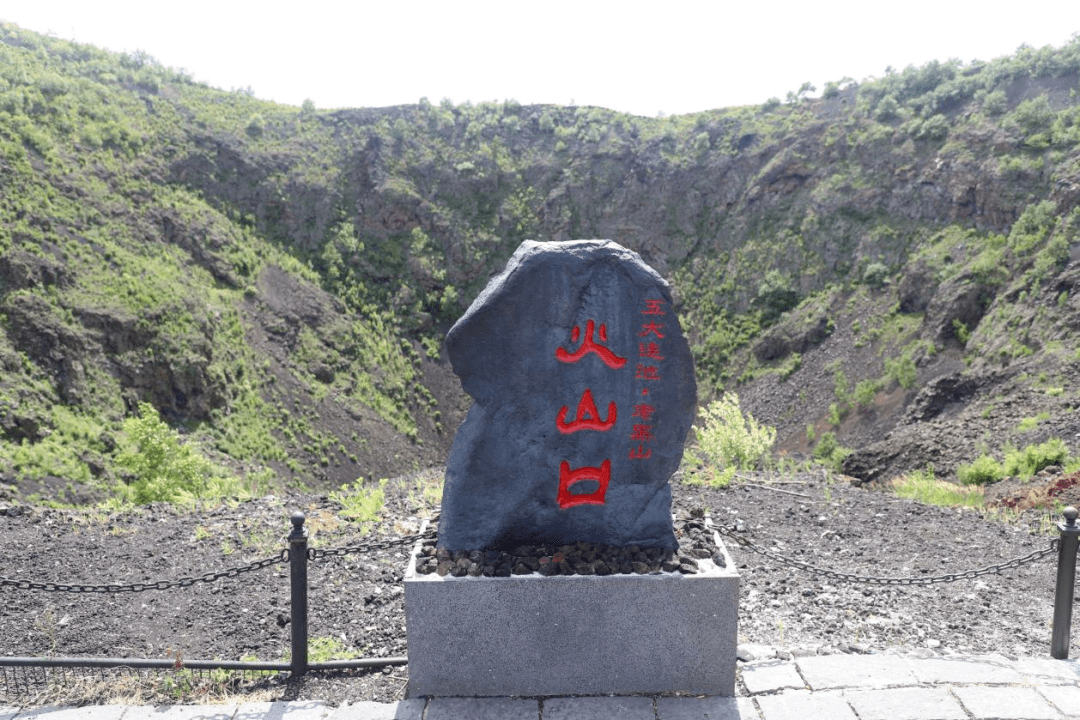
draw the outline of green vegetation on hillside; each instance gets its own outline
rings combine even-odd
[[[798,418],[796,406],[754,405],[754,413],[834,466],[843,462],[849,438],[886,398],[912,398],[931,377],[926,368],[957,355],[971,372],[991,372],[1038,360],[1062,404],[1071,400],[1067,377],[1076,360],[1070,265],[1080,245],[1080,36],[1060,48],[1027,49],[986,63],[934,62],[863,82],[830,82],[817,100],[806,85],[786,100],[670,118],[645,118],[589,107],[526,106],[512,100],[456,105],[446,100],[392,108],[327,111],[262,102],[248,92],[211,89],[141,53],[117,54],[44,36],[0,24],[0,476],[7,482],[109,489],[137,478],[123,445],[145,402],[216,471],[250,486],[280,481],[332,487],[437,461],[449,444],[443,414],[459,411],[453,393],[431,378],[443,334],[522,241],[606,237],[630,247],[672,280],[697,367],[703,402],[767,383],[807,386],[822,381],[815,349],[840,336],[868,354],[862,366],[840,365],[824,374],[834,411]]]

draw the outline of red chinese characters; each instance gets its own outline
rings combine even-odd
[[[611,459],[604,459],[599,466],[587,466],[572,468],[567,460],[561,461],[556,504],[562,509],[585,505],[603,505],[611,477]],[[627,359],[616,355],[606,344],[608,340],[606,324],[602,323],[597,326],[594,320],[587,320],[583,338],[580,326],[575,326],[571,332],[571,343],[578,344],[577,349],[571,351],[559,346],[555,352],[556,358],[562,363],[578,363],[590,355],[594,355],[610,370],[618,370],[626,364]],[[618,415],[616,401],[609,401],[607,409],[607,417],[602,417],[597,407],[591,387],[583,391],[573,418],[568,420],[569,406],[562,406],[556,416],[555,423],[559,432],[566,435],[582,431],[608,432],[615,426]],[[589,492],[571,493],[571,487],[583,481],[596,481],[597,488]]]
[[[565,509],[571,507],[590,504],[604,505],[607,488],[610,482],[611,460],[606,458],[598,468],[589,466],[572,469],[567,461],[562,461],[560,467],[560,474],[557,501],[560,508]],[[569,489],[574,483],[593,479],[598,482],[598,488],[592,492],[586,493],[572,494]]]
[[[610,402],[608,406],[608,416],[606,420],[600,418],[591,390],[587,388],[584,392],[577,408],[575,419],[568,423],[566,417],[569,408],[565,405],[560,409],[555,423],[561,433],[568,434],[584,429],[606,431],[613,427],[617,419],[617,407],[614,401]]]
[[[618,357],[608,348],[594,340],[594,320],[587,320],[585,336],[577,350],[571,353],[560,347],[556,351],[556,358],[565,363],[576,363],[588,353],[595,353],[609,367],[613,369],[619,369],[626,363],[626,359]],[[602,323],[599,327],[597,335],[602,343],[607,343],[606,325]],[[580,326],[575,326],[571,333],[571,341],[576,343],[581,338]]]
[[[636,422],[632,423],[629,439],[632,445],[627,456],[632,460],[645,460],[651,458],[652,448],[648,446],[654,439],[652,417],[656,413],[656,409],[649,399],[650,387],[662,380],[660,364],[664,359],[660,342],[665,338],[664,324],[651,317],[642,323],[640,331],[636,334],[642,339],[638,342],[640,362],[636,363],[635,380],[639,382],[642,401],[634,406],[633,418]],[[665,316],[664,299],[646,299],[644,308],[640,314],[644,316]]]

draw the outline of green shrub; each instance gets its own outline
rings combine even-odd
[[[957,477],[963,485],[979,485],[996,482],[1004,478],[1006,473],[1002,465],[989,455],[983,455],[970,464],[962,465],[957,468]]]
[[[917,369],[913,359],[910,355],[906,354],[899,357],[891,358],[887,358],[885,361],[886,374],[904,389],[909,389],[913,388],[917,379]]]
[[[156,502],[186,503],[193,501],[245,495],[239,479],[227,474],[204,456],[191,443],[182,443],[177,433],[161,420],[155,408],[146,402],[139,406],[140,416],[126,419],[123,424],[123,449],[118,458],[118,464],[133,473],[135,478],[131,485],[121,489],[121,494],[137,504]]]
[[[262,136],[265,130],[265,121],[260,113],[255,113],[250,116],[245,130],[248,135],[253,138],[258,138]]]
[[[1059,438],[1053,438],[1037,445],[1032,444],[1025,446],[1022,450],[1010,449],[1006,450],[1004,465],[1005,474],[1022,478],[1029,478],[1044,468],[1054,465],[1063,465],[1069,456],[1069,452],[1063,440]]]
[[[836,472],[840,472],[844,458],[852,452],[850,449],[839,445],[835,433],[830,431],[822,434],[818,443],[813,452],[813,456],[818,460]]]
[[[1048,421],[1050,418],[1049,412],[1042,412],[1037,415],[1022,418],[1018,424],[1016,429],[1020,432],[1029,432],[1037,428],[1040,423]]]
[[[857,384],[852,396],[854,401],[858,406],[865,407],[871,406],[878,391],[883,388],[880,380],[864,379]]]
[[[862,282],[867,285],[876,288],[884,286],[888,278],[889,270],[887,266],[880,262],[873,262],[868,264],[863,273]]]
[[[777,430],[770,426],[761,425],[748,413],[744,414],[740,407],[738,396],[733,393],[725,393],[721,399],[714,401],[702,410],[703,426],[693,426],[699,449],[711,467],[715,479],[722,469],[731,472],[737,470],[753,470],[767,462],[768,454],[775,440]]]

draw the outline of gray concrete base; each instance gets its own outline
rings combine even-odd
[[[545,577],[532,575],[503,578],[460,578],[416,574],[414,557],[405,575],[405,585],[410,697],[457,696],[461,697],[660,694],[677,693],[730,696],[734,694],[739,577],[729,556],[725,570],[706,560],[701,561],[704,571],[692,576],[679,574]]]

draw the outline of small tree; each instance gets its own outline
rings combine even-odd
[[[726,392],[721,399],[712,402],[702,410],[703,425],[693,427],[700,451],[709,465],[713,484],[725,484],[736,470],[753,470],[765,464],[776,437],[776,428],[760,424],[748,413],[744,414],[741,410],[738,395]]]
[[[258,138],[263,135],[265,128],[265,121],[260,113],[255,113],[250,116],[246,129],[246,133],[253,138]]]
[[[131,500],[140,505],[158,501],[175,502],[206,498],[239,491],[239,486],[234,478],[225,478],[219,470],[192,445],[181,442],[176,432],[160,419],[156,409],[148,403],[139,403],[140,416],[124,420],[125,446],[118,459],[120,465],[133,473],[135,478],[129,489]]]

